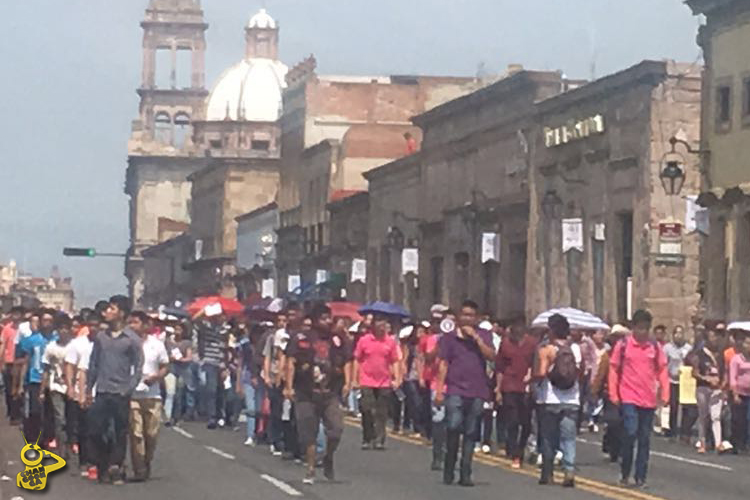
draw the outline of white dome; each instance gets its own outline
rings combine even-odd
[[[276,22],[267,12],[263,7],[260,11],[253,16],[251,18],[248,25],[249,28],[272,29],[276,29]]]
[[[261,58],[254,58],[244,60],[225,71],[207,99],[206,120],[211,121],[236,120],[261,121],[276,121],[280,115],[282,104],[282,90],[286,87],[285,76],[288,70],[287,66],[279,61]]]

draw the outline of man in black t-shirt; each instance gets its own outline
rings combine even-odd
[[[339,403],[339,395],[345,397],[349,394],[352,356],[351,345],[346,337],[331,332],[332,321],[330,308],[321,303],[312,311],[313,325],[309,332],[293,332],[287,349],[287,372],[284,396],[294,400],[300,446],[306,451],[307,472],[303,482],[307,484],[314,484],[316,455],[315,442],[321,419],[325,429],[327,441],[325,455],[323,459],[324,474],[328,480],[334,480],[333,455],[340,441],[343,430],[343,415]]]

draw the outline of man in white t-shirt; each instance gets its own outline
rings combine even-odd
[[[64,362],[65,383],[68,401],[72,404],[72,410],[69,416],[68,427],[68,437],[70,442],[78,445],[78,459],[81,476],[96,478],[96,471],[93,446],[89,440],[87,421],[87,413],[90,402],[86,397],[86,373],[93,348],[93,340],[97,334],[101,320],[95,313],[91,312],[79,318],[79,322],[85,324],[87,328],[87,335],[78,336],[67,344]]]
[[[68,316],[60,316],[55,323],[59,338],[48,343],[42,355],[42,364],[44,368],[44,373],[39,397],[50,399],[54,417],[54,432],[55,444],[63,458],[67,461],[71,453],[72,444],[66,431],[68,426],[66,416],[70,413],[68,408],[67,389],[64,374],[64,361],[66,356],[67,348],[71,338],[71,330],[72,322]]]
[[[147,334],[146,330],[148,318],[145,313],[138,311],[133,311],[130,316],[128,322],[129,327],[143,339],[143,350],[144,360],[141,380],[131,398],[130,403],[130,428],[131,456],[133,468],[133,481],[139,482],[149,479],[151,470],[151,464],[155,451],[161,422],[162,402],[160,391],[160,382],[167,375],[169,367],[169,357],[164,343],[155,336]]]

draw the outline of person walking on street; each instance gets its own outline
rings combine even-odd
[[[576,440],[577,422],[580,405],[580,380],[584,371],[582,355],[579,345],[570,341],[570,327],[566,318],[559,314],[553,314],[548,320],[551,338],[549,343],[542,346],[538,351],[534,374],[536,379],[541,380],[537,396],[542,458],[542,468],[539,483],[544,485],[553,483],[553,466],[558,447],[562,453],[562,464],[565,474],[562,486],[567,487],[575,487]]]
[[[722,437],[722,426],[721,419],[724,402],[724,395],[722,389],[725,368],[718,333],[713,329],[707,329],[705,341],[702,348],[698,349],[693,361],[693,376],[697,382],[698,430],[699,439],[698,452],[702,454],[706,454],[708,430],[711,429],[715,448],[718,453],[722,453],[725,449]]]
[[[192,361],[192,341],[185,338],[186,327],[181,323],[174,325],[174,334],[166,339],[165,344],[170,360],[170,373],[167,378],[173,378],[174,394],[170,402],[169,393],[165,402],[165,416],[168,421],[164,424],[168,426],[176,425],[183,417],[188,409],[192,409],[195,404],[193,397],[187,390],[190,374],[190,365]]]
[[[264,363],[262,374],[265,385],[268,390],[270,409],[269,436],[271,443],[271,451],[274,456],[282,456],[285,446],[283,416],[284,399],[283,394],[283,381],[285,361],[285,352],[290,336],[287,330],[290,315],[294,316],[292,323],[298,326],[297,315],[299,311],[288,309],[287,314],[283,315],[284,319],[282,323],[277,323],[275,328],[267,338],[263,350]],[[293,304],[294,309],[298,308]]]
[[[0,335],[0,371],[2,371],[6,409],[7,415],[10,420],[11,425],[19,424],[21,417],[21,407],[20,400],[14,396],[14,373],[16,348],[18,337],[18,331],[19,325],[23,318],[25,310],[21,307],[17,306],[11,309],[9,319],[3,326]]]
[[[734,410],[737,414],[734,418],[734,423],[732,435],[739,453],[747,453],[750,434],[750,334],[744,331],[744,336],[737,339],[738,353],[730,360],[729,373],[729,380],[734,402]]]
[[[679,382],[680,376],[680,368],[684,363],[686,358],[693,348],[686,340],[684,334],[684,328],[678,325],[674,328],[671,341],[665,345],[663,350],[667,360],[669,379],[670,379],[669,420],[669,427],[668,436],[673,440],[678,437],[679,433],[678,426],[680,406],[679,402],[680,386]]]
[[[42,357],[42,363],[44,367],[44,375],[40,395],[46,399],[48,398],[52,409],[53,417],[54,438],[58,452],[65,460],[69,459],[72,445],[67,430],[69,426],[68,417],[72,412],[72,401],[68,401],[64,372],[64,362],[68,346],[71,339],[71,319],[67,316],[60,316],[57,321],[57,327],[58,339],[54,340],[47,344]]]
[[[300,446],[305,450],[307,470],[304,480],[304,484],[313,484],[315,479],[316,453],[316,439],[321,421],[325,430],[326,444],[323,460],[324,476],[331,481],[335,480],[334,465],[334,454],[340,442],[343,432],[343,412],[339,403],[341,396],[345,399],[351,387],[351,372],[352,354],[351,347],[344,334],[331,332],[332,321],[330,308],[323,304],[319,304],[312,310],[313,324],[311,331],[298,331],[292,336],[286,351],[287,358],[284,397],[294,401],[298,434]]]
[[[526,333],[523,318],[518,316],[510,324],[510,333],[500,345],[495,363],[496,377],[496,400],[501,409],[501,415],[506,427],[506,447],[507,455],[512,461],[512,468],[520,470],[523,459],[523,455],[531,430],[531,397],[530,388],[531,374],[536,347],[536,342],[534,338]]]
[[[151,471],[151,464],[155,451],[161,422],[162,402],[160,391],[160,383],[169,372],[169,357],[164,343],[159,340],[155,335],[147,335],[147,315],[140,311],[134,311],[129,316],[128,325],[141,339],[143,343],[143,361],[142,378],[135,390],[130,401],[130,438],[131,448],[130,452],[133,468],[133,481],[140,482],[150,479]]]
[[[380,314],[375,314],[373,332],[365,334],[357,343],[354,353],[354,376],[361,391],[361,406],[363,429],[362,449],[376,449],[381,450],[385,449],[386,429],[386,423],[388,416],[388,409],[393,396],[393,391],[401,386],[400,359],[400,350],[397,342],[392,336],[388,335],[388,316]]]
[[[81,476],[88,477],[93,480],[97,478],[96,460],[94,448],[88,428],[88,410],[90,402],[86,396],[86,376],[93,347],[93,341],[98,334],[101,318],[92,310],[81,315],[81,320],[85,325],[85,335],[76,337],[68,344],[65,359],[65,380],[68,399],[73,402],[73,409],[68,428],[68,432],[73,437],[72,441],[78,445],[78,461]]]
[[[420,369],[420,388],[422,392],[423,402],[426,412],[426,437],[432,440],[432,458],[431,471],[442,471],[445,457],[445,436],[444,408],[434,405],[434,398],[436,393],[438,372],[439,368],[438,351],[439,341],[442,335],[440,324],[449,311],[446,306],[436,304],[431,307],[431,320],[430,325],[424,336],[420,340],[418,348]],[[451,314],[452,321],[455,321],[455,315]]]
[[[124,484],[125,475],[123,464],[126,456],[130,399],[141,381],[143,365],[143,344],[140,337],[125,323],[130,311],[129,297],[118,295],[110,298],[108,307],[104,313],[108,328],[99,332],[94,340],[86,380],[88,398],[93,397],[93,390],[96,385],[96,395],[89,413],[90,432],[94,443],[99,481],[103,483],[113,482],[118,485]],[[111,425],[114,430],[113,434],[110,430]]]
[[[479,438],[479,423],[485,401],[491,401],[490,383],[486,371],[486,361],[494,361],[496,355],[492,341],[492,333],[478,328],[478,304],[468,299],[462,305],[456,330],[443,334],[438,349],[439,367],[435,401],[436,406],[445,405],[447,431],[446,440],[446,452],[443,473],[443,483],[450,486],[454,481],[459,445],[461,446],[460,476],[459,485],[467,487],[473,486],[472,475],[472,463],[475,444]]]
[[[24,415],[24,436],[41,436],[44,420],[44,396],[42,392],[42,384],[44,375],[43,362],[43,354],[47,345],[58,338],[57,334],[54,330],[54,311],[45,308],[31,318],[32,331],[31,335],[21,338],[18,342],[16,355],[20,363],[20,370],[16,392],[16,397],[25,396],[26,407]],[[44,435],[40,442],[46,443],[52,436]]]
[[[212,430],[217,428],[220,412],[224,405],[224,386],[221,374],[226,367],[228,343],[228,336],[230,328],[224,317],[219,305],[209,305],[194,316],[193,321],[194,336],[198,339],[198,351],[202,374],[202,379],[205,380],[204,407],[209,419],[206,427]]]
[[[666,357],[658,342],[649,338],[652,319],[651,314],[645,310],[638,310],[632,316],[632,334],[616,345],[610,359],[609,384],[610,400],[620,407],[623,423],[624,434],[622,443],[621,484],[627,486],[630,480],[636,443],[638,449],[635,458],[635,485],[642,488],[646,486],[650,449],[650,440],[656,408],[661,404],[669,404],[670,386]]]

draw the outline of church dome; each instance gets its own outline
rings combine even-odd
[[[276,29],[276,21],[267,13],[266,9],[262,8],[259,12],[252,16],[249,22],[248,26],[249,28],[272,29]]]
[[[262,58],[252,58],[241,61],[224,72],[207,99],[206,120],[211,121],[234,120],[263,121],[273,122],[279,118],[282,106],[282,91],[286,85],[285,76],[288,70],[287,66],[279,61]]]

